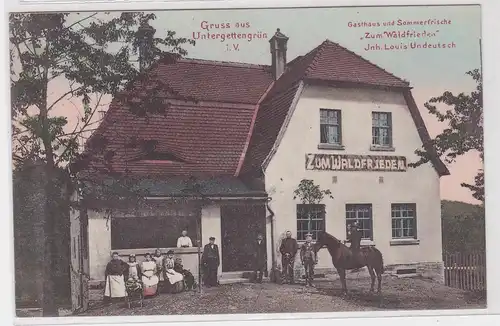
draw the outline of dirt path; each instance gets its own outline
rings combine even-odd
[[[340,281],[330,281],[318,282],[316,290],[299,285],[278,285],[270,283],[260,284],[242,284],[226,285],[215,288],[204,289],[202,294],[195,292],[187,292],[173,295],[163,294],[155,298],[145,300],[144,307],[129,309],[122,303],[118,303],[105,307],[100,304],[101,291],[92,290],[95,305],[91,310],[81,315],[90,316],[117,315],[208,314],[245,313],[324,312],[375,310],[426,309],[444,309],[485,308],[485,300],[481,298],[472,299],[465,292],[428,281],[417,279],[399,279],[386,276],[383,281],[383,298],[381,302],[379,296],[368,293],[369,285],[369,279],[348,280],[348,286],[351,293],[346,297],[342,297],[340,293]]]

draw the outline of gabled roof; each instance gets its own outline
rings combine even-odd
[[[137,117],[115,100],[95,134],[108,137],[109,147],[117,151],[111,165],[114,171],[144,176],[236,176],[253,172],[260,172],[262,164],[275,145],[288,113],[301,92],[303,83],[321,82],[352,87],[380,87],[409,92],[409,83],[397,77],[336,43],[326,40],[308,53],[293,60],[287,64],[285,71],[278,80],[272,81],[271,66],[191,59],[167,60],[158,62],[152,69],[152,74],[166,84],[179,96],[195,98],[196,102],[177,102],[166,105],[165,114],[146,118]],[[148,160],[145,152],[138,147],[134,148],[126,147],[133,137],[139,139],[154,140],[156,155],[173,159]],[[418,110],[411,111],[424,145],[429,144],[430,138]],[[436,154],[432,159],[440,176],[449,173]],[[165,102],[175,99],[176,95],[168,95]],[[103,168],[94,162],[94,168]]]
[[[356,83],[368,85],[406,88],[409,87],[409,83],[378,66],[372,63],[366,59],[334,42],[327,40],[313,50],[314,54],[308,56],[308,64],[303,76],[307,80],[318,80],[327,81]]]
[[[278,136],[282,128],[286,125],[285,121],[290,111],[294,109],[294,100],[299,96],[302,89],[299,83],[318,82],[328,83],[332,82],[338,85],[377,87],[395,89],[406,93],[410,91],[409,83],[397,77],[349,50],[330,40],[326,40],[308,53],[295,59],[289,63],[284,73],[273,85],[267,96],[258,109],[256,120],[241,173],[255,173],[260,171],[266,159],[275,149],[279,142]],[[433,150],[428,146],[430,139],[429,135],[417,108],[411,112],[424,145]],[[440,175],[445,175],[450,173],[436,155],[434,164]]]

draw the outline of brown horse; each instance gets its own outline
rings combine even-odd
[[[346,279],[346,270],[352,270],[361,268],[367,266],[371,279],[371,285],[370,292],[374,292],[375,276],[376,274],[378,281],[378,293],[381,294],[381,280],[384,269],[382,253],[374,247],[366,247],[359,249],[359,252],[356,257],[353,256],[351,250],[332,235],[325,232],[320,232],[318,235],[318,240],[315,245],[315,251],[318,252],[321,248],[326,247],[332,258],[333,265],[336,268],[341,280],[343,294],[347,294]]]

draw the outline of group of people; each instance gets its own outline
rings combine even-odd
[[[154,254],[146,253],[142,262],[138,262],[135,254],[129,254],[127,263],[121,259],[117,251],[113,253],[111,261],[107,264],[105,272],[105,282],[104,301],[109,303],[113,299],[124,299],[127,295],[127,288],[140,289],[144,297],[158,296],[159,292],[177,293],[186,290],[194,289],[196,286],[196,281],[192,273],[183,267],[181,258],[175,258],[173,250],[168,250],[165,256],[159,248],[155,250]],[[209,242],[204,248],[202,258],[204,281],[204,285],[208,287],[215,286],[219,284],[217,275],[220,264],[220,258],[219,249],[215,242],[215,237],[210,237]],[[186,230],[183,230],[181,235],[177,241],[177,248],[183,248],[192,247],[192,241],[188,236]]]
[[[106,284],[104,296],[105,302],[115,298],[123,298],[127,296],[127,284],[140,283],[144,297],[156,296],[159,292],[159,288],[166,288],[167,292],[174,293],[180,292],[186,289],[194,289],[196,285],[194,277],[189,270],[184,269],[180,259],[175,259],[173,250],[168,250],[165,257],[159,248],[154,254],[146,253],[142,262],[138,263],[134,254],[129,255],[128,262],[121,260],[118,253],[114,251],[111,261],[106,265],[105,276]],[[219,249],[215,241],[215,237],[209,237],[209,243],[204,246],[202,257],[203,273],[203,282],[206,287],[218,286],[218,269],[220,265],[220,258]],[[279,250],[282,256],[283,284],[294,284],[294,265],[299,247],[291,232],[287,231],[285,237],[282,241]],[[305,270],[306,286],[314,287],[313,283],[314,275],[314,267],[317,263],[318,259],[312,238],[312,234],[308,233],[305,242],[300,248],[300,260]],[[261,283],[267,271],[267,247],[262,235],[258,234],[254,247],[253,262],[256,282]],[[351,256],[355,258],[359,249],[362,236],[357,222],[349,225],[348,236],[346,242],[350,242]],[[184,230],[176,243],[178,248],[192,247],[192,240],[186,235],[188,231]]]
[[[111,261],[106,265],[105,275],[106,285],[105,283],[104,301],[108,303],[112,299],[119,299],[127,296],[127,286],[136,288],[140,287],[143,292],[143,297],[150,297],[155,296],[160,292],[160,288],[166,292],[173,293],[181,292],[186,289],[191,289],[195,287],[195,281],[194,277],[190,271],[183,268],[182,261],[174,257],[174,250],[169,250],[164,257],[160,249],[156,249],[155,254],[145,253],[143,262],[137,262],[135,253],[128,256],[128,262],[123,261],[117,252],[113,252]]]
[[[123,261],[117,252],[113,252],[111,261],[107,265],[105,271],[105,282],[104,301],[109,302],[113,299],[121,299],[127,296],[127,288],[136,290],[140,289],[144,297],[149,297],[156,296],[162,290],[171,293],[175,293],[195,288],[196,284],[195,279],[191,272],[183,267],[181,258],[175,258],[173,250],[168,250],[164,256],[160,249],[156,249],[154,254],[146,253],[142,262],[138,262],[135,254],[128,255],[128,262]],[[181,235],[178,239],[177,244],[178,248],[192,247],[192,241],[187,235],[187,231],[183,230]]]
[[[292,238],[292,233],[287,231],[284,238],[281,243],[279,250],[282,256],[282,284],[294,284],[294,268],[297,252],[299,249],[296,239]],[[312,234],[308,233],[306,236],[306,241],[300,248],[300,260],[305,270],[306,286],[314,287],[313,281],[314,277],[314,266],[317,264],[318,260],[317,254],[312,239]],[[357,220],[356,222],[348,226],[347,240],[343,243],[350,243],[351,257],[356,257],[359,250],[362,237]]]

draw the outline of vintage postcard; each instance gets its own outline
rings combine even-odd
[[[459,309],[486,308],[485,210],[484,206],[481,6],[410,6],[203,10],[168,10],[149,12],[16,12],[9,15],[15,252],[15,292],[17,317],[67,316],[186,315]]]

